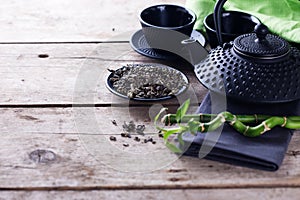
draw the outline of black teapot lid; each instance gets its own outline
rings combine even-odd
[[[287,42],[283,39],[275,35],[269,34],[269,30],[266,26],[262,24],[258,24],[255,28],[254,33],[245,34],[238,37],[234,40],[233,44],[233,48],[235,52],[242,56],[257,58],[262,59],[272,59],[281,58],[285,56],[289,53],[290,48],[288,42]]]

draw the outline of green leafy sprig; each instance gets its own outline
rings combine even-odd
[[[156,128],[163,134],[163,138],[167,147],[171,150],[176,153],[181,153],[182,151],[174,144],[168,141],[170,136],[176,134],[178,140],[181,145],[185,145],[182,137],[184,133],[188,132],[194,135],[198,132],[204,133],[209,132],[215,130],[225,123],[229,124],[232,127],[237,131],[245,136],[250,137],[256,137],[261,135],[275,127],[279,126],[290,129],[300,129],[300,116],[282,116],[260,115],[235,115],[229,112],[225,111],[218,114],[186,114],[190,104],[190,100],[188,99],[178,108],[176,114],[167,114],[162,117],[162,122],[167,126],[177,124],[177,127],[167,128],[158,127],[157,122],[160,116],[168,109],[164,108],[156,115],[154,124]]]

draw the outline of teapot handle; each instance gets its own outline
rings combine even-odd
[[[214,21],[216,32],[219,45],[223,45],[223,41],[221,31],[221,26],[222,12],[223,6],[227,0],[218,0],[216,4],[215,3],[214,12],[213,17],[214,15]]]

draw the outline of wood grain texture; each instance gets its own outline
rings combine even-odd
[[[117,69],[127,64],[148,63],[160,63],[169,65],[182,71],[188,76],[191,83],[191,87],[188,93],[180,98],[185,99],[189,97],[195,99],[195,102],[201,102],[206,90],[199,82],[194,75],[193,69],[186,62],[168,62],[160,61],[144,57],[133,51],[128,43],[102,43],[98,44],[18,44],[1,44],[0,49],[1,53],[0,74],[2,74],[0,91],[1,95],[0,100],[0,105],[40,105],[42,104],[61,105],[77,103],[86,104],[101,104],[128,103],[128,101],[115,96],[106,88],[105,81],[109,73],[106,69]],[[39,55],[47,55],[50,57],[40,59]],[[175,103],[178,101],[173,99],[168,103]]]
[[[76,121],[76,114],[73,108],[18,108],[0,109],[1,128],[0,153],[0,189],[33,190],[59,190],[126,189],[176,189],[233,188],[257,188],[300,187],[300,162],[299,147],[300,137],[298,131],[294,135],[281,168],[275,172],[267,172],[234,166],[191,157],[177,157],[166,149],[161,140],[152,134],[153,128],[148,108],[132,107],[128,117],[128,108],[100,108],[94,110],[99,127],[84,120],[90,118],[82,113],[78,115],[82,121]],[[145,124],[148,135],[138,137],[143,138],[151,136],[157,144],[137,142],[132,138],[126,138],[120,137],[123,121],[136,120],[136,124]],[[32,152],[38,150],[47,150],[56,155],[39,153],[41,159],[32,159]],[[117,142],[108,140],[111,135],[116,136]],[[111,124],[113,119],[117,120],[118,126]],[[124,142],[129,143],[129,147],[123,147]],[[82,125],[92,128],[84,130]]]
[[[160,200],[183,200],[181,199],[190,200],[196,200],[200,199],[215,200],[225,199],[238,200],[242,199],[245,200],[261,199],[268,200],[280,200],[285,199],[294,200],[298,200],[300,193],[298,188],[276,188],[272,189],[206,189],[194,190],[188,189],[180,190],[119,190],[115,191],[107,190],[96,191],[98,190],[84,191],[18,191],[14,192],[10,191],[0,191],[0,200],[23,199],[38,200],[42,199],[61,200],[67,200],[71,199],[78,200],[82,200],[113,199],[124,200],[128,199],[139,200],[147,199],[151,200],[155,199]]]
[[[54,0],[50,1],[32,0],[23,1],[7,0],[0,4],[0,72],[1,76],[0,85],[0,199],[158,199],[247,199],[298,199],[300,191],[300,132],[295,132],[282,165],[277,172],[268,172],[234,166],[201,159],[174,155],[166,148],[153,125],[154,116],[162,106],[167,106],[170,111],[175,111],[178,104],[191,97],[194,106],[201,102],[207,91],[196,79],[192,67],[185,62],[169,62],[154,60],[140,55],[133,51],[128,42],[132,33],[140,29],[137,15],[142,8],[159,3],[172,3],[184,5],[184,0],[141,0],[137,1],[107,0]],[[115,69],[129,63],[160,63],[169,65],[182,71],[188,76],[191,86],[187,93],[169,101],[145,103],[131,102],[115,96],[108,91],[104,81],[108,73],[107,68]],[[130,138],[122,137],[122,124],[131,120],[137,124],[146,126],[145,135],[132,133]],[[149,142],[149,138],[156,142]],[[196,108],[192,107],[190,113]]]
[[[54,0],[47,2],[40,0],[32,0],[22,1],[8,0],[1,2],[0,8],[0,23],[1,29],[0,38],[0,42],[70,42],[91,41],[124,40],[128,41],[130,35],[141,27],[138,20],[138,14],[142,9],[151,5],[165,3],[172,3],[184,6],[185,0],[141,0],[137,1],[131,0],[125,2],[121,0]]]

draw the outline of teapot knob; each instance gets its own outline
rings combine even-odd
[[[261,24],[256,25],[254,31],[256,33],[257,39],[256,38],[255,42],[262,42],[266,41],[266,37],[268,33],[269,35],[269,31],[267,27],[266,25],[265,27],[265,25],[261,23]]]

